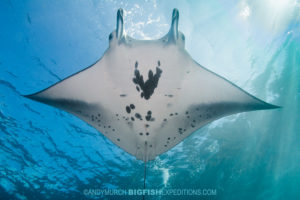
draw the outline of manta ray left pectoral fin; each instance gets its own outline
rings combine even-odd
[[[79,72],[68,77],[63,80],[58,82],[43,90],[29,95],[24,95],[24,97],[49,105],[53,106],[79,116],[80,116],[80,113],[87,113],[96,108],[102,105],[98,102],[106,97],[103,95],[100,95],[110,90],[109,85],[105,84],[99,84],[99,79],[105,83],[104,77],[102,77],[104,68],[103,58],[94,64],[86,68]]]

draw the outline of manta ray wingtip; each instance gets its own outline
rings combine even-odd
[[[283,107],[279,106],[265,102],[263,102],[263,104],[260,109],[264,110],[277,109],[281,108]]]
[[[26,95],[21,95],[22,97],[33,100],[36,100],[36,95],[34,94],[28,94]]]
[[[281,106],[274,105],[272,104],[268,104],[268,108],[266,109],[280,109],[284,107]]]

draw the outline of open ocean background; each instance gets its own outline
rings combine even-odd
[[[261,199],[300,199],[300,0],[244,0],[154,1],[84,1],[78,0],[46,1],[33,0],[29,1],[1,0],[0,7],[0,199],[38,199],[141,199],[141,196],[93,196],[84,194],[84,189],[134,189],[143,188],[144,164],[123,151],[86,123],[67,113],[49,106],[26,99],[20,95],[39,91],[76,72],[85,68],[99,59],[108,47],[108,35],[115,29],[117,9],[123,8],[125,12],[125,31],[131,36],[138,39],[156,39],[166,34],[170,26],[172,9],[177,7],[180,13],[179,30],[185,34],[187,50],[198,63],[228,79],[250,93],[270,103],[282,106],[282,109],[244,113],[222,118],[200,129],[174,148],[148,163],[147,174],[147,188],[167,189],[178,188],[211,189],[217,191],[217,195],[191,196],[146,196],[146,199],[242,199],[246,200]]]

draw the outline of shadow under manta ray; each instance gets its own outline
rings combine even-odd
[[[26,97],[64,110],[78,117],[94,127],[115,144],[138,159],[146,162],[167,151],[206,124],[224,116],[248,111],[279,108],[267,103],[249,94],[224,78],[208,70],[194,61],[185,49],[185,37],[178,29],[179,13],[177,9],[173,10],[171,27],[168,33],[160,39],[154,40],[136,40],[126,35],[123,26],[123,10],[119,9],[117,13],[117,27],[109,36],[109,47],[101,59],[91,66],[61,81],[46,89]]]

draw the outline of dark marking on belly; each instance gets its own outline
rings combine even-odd
[[[138,113],[136,113],[135,116],[136,118],[142,120],[142,116]]]
[[[151,117],[151,116],[148,115],[145,117],[147,121],[150,121]]]
[[[132,111],[131,110],[129,106],[126,106],[126,111],[128,114]]]
[[[135,108],[134,104],[130,104],[130,108],[132,109],[136,109]]]
[[[141,90],[141,98],[145,98],[146,100],[150,99],[151,95],[153,95],[155,89],[157,88],[159,79],[160,79],[162,72],[162,70],[158,67],[160,66],[160,62],[159,61],[159,66],[156,67],[156,70],[155,75],[152,70],[149,70],[148,73],[148,80],[144,81],[143,75],[141,75],[139,70],[138,69],[138,63],[136,60],[134,74],[133,83],[136,84],[136,87],[139,93],[139,89]],[[139,86],[139,88],[138,90],[137,86]]]

